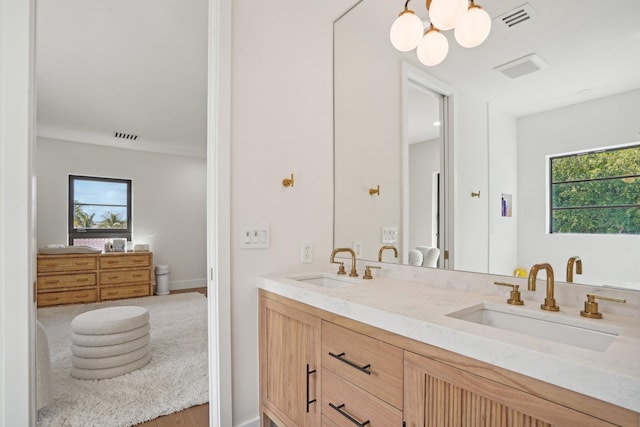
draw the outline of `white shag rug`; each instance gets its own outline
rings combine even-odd
[[[103,426],[113,427],[134,425],[196,405],[208,402],[207,301],[205,296],[196,292],[163,296],[155,296],[99,303],[43,308],[37,309],[37,318],[43,324],[48,338],[53,376],[53,400],[39,411],[37,425],[58,427]],[[152,357],[150,362],[142,368],[116,378],[97,380],[84,380],[71,377],[70,322],[76,315],[94,309],[122,305],[144,306],[150,312]]]

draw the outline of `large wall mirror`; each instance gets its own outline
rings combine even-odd
[[[334,94],[335,180],[334,247],[353,247],[360,259],[512,276],[519,269],[525,272],[535,263],[551,262],[557,281],[566,281],[565,270],[571,256],[581,258],[583,274],[573,274],[573,282],[640,290],[640,233],[549,233],[549,157],[613,147],[635,147],[640,139],[640,29],[640,11],[633,0],[619,1],[613,14],[602,1],[577,10],[572,1],[532,0],[524,4],[514,0],[495,0],[479,3],[492,17],[492,31],[485,43],[471,50],[458,46],[450,31],[444,33],[450,44],[448,57],[439,66],[427,67],[418,62],[414,52],[398,53],[389,42],[389,27],[405,3],[374,0],[362,0],[334,23]],[[640,158],[625,179],[640,204]],[[423,2],[411,2],[410,7],[426,22],[429,18]],[[527,18],[509,27],[504,17],[516,12]],[[500,66],[515,60],[521,64],[503,74]],[[427,250],[437,248],[436,260]]]

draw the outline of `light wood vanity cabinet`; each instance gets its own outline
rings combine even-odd
[[[640,414],[563,388],[404,337],[291,300],[260,289],[260,349],[261,417],[263,427],[273,426],[267,416],[279,427],[310,426],[320,425],[319,413],[323,427],[351,427],[365,424],[370,427],[426,427],[468,426],[501,427],[536,426],[578,427],[617,426],[640,427]],[[321,369],[310,377],[310,399],[317,400],[306,413],[306,363],[314,370]]]
[[[322,416],[339,426],[351,427],[355,424],[387,426],[402,426],[403,376],[403,349],[323,320],[322,328]]]
[[[37,255],[37,307],[79,303],[88,303],[100,301],[152,295],[152,279],[153,257],[151,252],[89,254],[67,255]]]
[[[321,425],[320,409],[319,405],[321,360],[320,353],[321,320],[315,316],[281,303],[265,298],[260,298],[259,320],[260,324],[259,340],[260,352],[260,385],[262,426],[271,427],[271,420],[279,426],[291,426],[312,427]]]

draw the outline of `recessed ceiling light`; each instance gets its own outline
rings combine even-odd
[[[435,126],[436,126],[436,127],[441,125],[441,122],[440,121],[436,121],[432,124]]]
[[[591,88],[586,88],[579,90],[575,93],[578,95],[590,95],[593,91],[593,89]]]

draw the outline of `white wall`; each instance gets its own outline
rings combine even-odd
[[[547,185],[545,156],[593,148],[632,142],[640,140],[640,89],[518,119],[519,212],[520,218],[518,229],[519,241],[519,264],[529,267],[535,263],[550,262],[556,271],[561,271],[555,275],[558,280],[564,280],[564,269],[569,256],[578,255],[583,259],[583,275],[574,277],[575,281],[582,283],[613,284],[638,283],[640,276],[640,264],[637,257],[640,252],[640,235],[589,235],[547,234],[545,222],[547,210],[546,203]]]
[[[258,394],[257,301],[256,277],[270,272],[309,271],[326,268],[333,245],[333,179],[332,116],[333,112],[332,63],[332,22],[350,5],[342,0],[300,1],[275,0],[267,2],[237,0],[233,2],[232,43],[232,173],[231,182],[232,204],[232,296],[233,414],[234,425],[245,425],[256,420],[259,405]],[[271,245],[269,249],[242,250],[238,245],[240,225],[270,225]],[[313,264],[300,264],[302,241],[313,242]],[[295,174],[295,187],[284,188],[281,181],[291,173]]]
[[[53,243],[67,243],[68,175],[81,175],[128,179],[132,180],[133,243],[150,243],[155,265],[168,264],[170,268],[170,289],[180,289],[206,286],[206,159],[177,156],[47,139],[38,139],[36,156],[38,248]]]
[[[372,260],[377,258],[382,242],[382,227],[394,227],[401,232],[401,157],[402,153],[401,98],[401,64],[397,54],[389,43],[388,34],[374,31],[381,16],[372,14],[371,8],[358,6],[339,20],[335,28],[335,95],[335,169],[339,171],[340,181],[335,183],[335,227],[336,247],[351,247],[354,242],[360,242],[362,251],[359,258]],[[397,14],[397,5],[385,3],[390,10],[384,19]],[[380,195],[370,195],[369,190],[380,185]],[[384,260],[393,261],[392,252],[386,251]],[[399,239],[394,245],[400,250],[403,246],[403,242]],[[371,32],[353,29],[372,28]],[[382,27],[389,25],[384,21]]]
[[[453,261],[453,269],[480,272],[487,272],[488,260],[488,127],[486,102],[462,93],[457,93],[455,101],[456,117],[453,153],[454,157],[454,247],[452,255]],[[480,197],[472,197],[470,193],[480,191]]]
[[[489,223],[489,272],[496,274],[512,275],[517,265],[518,222],[521,214],[517,207],[518,197],[517,190],[518,186],[517,165],[517,123],[515,117],[489,105],[489,136],[488,143],[489,157],[488,161],[489,183],[488,203]],[[512,217],[501,217],[501,198],[503,192],[512,195]]]

